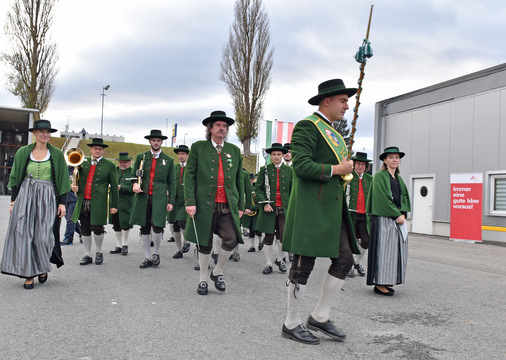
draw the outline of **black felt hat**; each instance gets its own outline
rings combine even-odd
[[[90,147],[95,146],[99,146],[105,148],[109,147],[109,145],[103,143],[103,139],[101,138],[93,138],[92,141],[93,142],[86,145]]]
[[[266,149],[265,151],[270,154],[274,151],[280,151],[284,153],[282,154],[286,154],[288,151],[288,149],[284,147],[283,146],[281,143],[272,143],[272,144],[271,148]]]
[[[50,121],[40,119],[42,120],[38,120],[33,123],[33,127],[28,129],[28,131],[32,132],[35,130],[46,130],[44,129],[50,130],[51,133],[57,132],[59,130],[51,128],[51,124]]]
[[[164,140],[168,138],[167,136],[162,135],[162,134],[161,130],[156,129],[152,129],[154,130],[151,130],[150,134],[145,136],[144,138],[147,139],[155,138],[159,138],[162,140]]]
[[[333,79],[321,83],[318,87],[318,95],[313,97],[308,100],[309,104],[314,105],[319,105],[320,101],[325,98],[328,97],[341,94],[346,94],[350,97],[356,94],[358,88],[346,88],[344,82],[340,79]]]
[[[173,149],[173,150],[176,154],[180,152],[186,152],[188,155],[190,151],[187,145],[179,145],[179,146]]]
[[[234,124],[234,120],[226,116],[226,112],[218,110],[212,112],[209,117],[205,118],[202,122],[203,125],[206,126],[210,123],[214,123],[216,121],[225,121],[229,126],[233,124]]]

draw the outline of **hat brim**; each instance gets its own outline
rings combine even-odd
[[[399,157],[402,158],[406,155],[405,154],[404,152],[385,152],[383,153],[379,156],[379,158],[382,162],[383,161],[385,157],[389,154],[399,154]]]
[[[120,161],[129,161],[133,160],[133,157],[130,157],[126,159],[124,158],[120,159],[120,158],[115,159],[115,160]]]
[[[268,148],[270,149],[265,149],[266,153],[270,154],[274,151],[280,151],[284,153],[282,154],[284,154],[288,153],[288,149],[284,148]]]
[[[157,136],[159,135],[153,135],[155,136],[149,135],[148,135],[144,137],[146,139],[159,138],[162,140],[164,140],[168,139],[168,137],[163,135]]]
[[[225,121],[229,126],[233,125],[235,121],[232,119],[228,117],[224,116],[211,116],[206,118],[202,121],[202,123],[205,127],[206,126],[210,123],[213,123],[217,121]]]
[[[59,131],[57,129],[49,128],[50,129],[44,128],[29,128],[28,130],[29,132],[33,132],[35,130],[50,130],[51,134],[52,133]]]
[[[358,89],[356,88],[344,88],[346,89],[341,89],[330,91],[325,93],[319,94],[313,97],[308,100],[308,103],[312,105],[319,105],[320,101],[327,97],[344,94],[348,95],[348,97],[350,97],[356,94]]]
[[[90,147],[95,146],[106,148],[110,146],[109,145],[103,144],[96,144],[90,143],[92,144],[85,144]]]
[[[352,157],[351,160],[354,161],[359,161],[368,163],[373,161],[370,159],[356,158]]]

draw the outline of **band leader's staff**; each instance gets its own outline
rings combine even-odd
[[[77,222],[78,219],[81,224],[81,232],[85,255],[79,265],[84,265],[91,264],[93,261],[91,254],[93,232],[96,248],[95,261],[96,266],[102,264],[103,258],[102,246],[105,232],[104,225],[108,224],[107,215],[108,208],[111,214],[115,214],[118,210],[119,193],[118,192],[118,181],[116,173],[116,165],[103,157],[105,150],[108,146],[101,138],[94,138],[91,143],[87,144],[90,148],[91,157],[87,157],[79,167],[79,181],[78,185],[71,184],[71,190],[77,193],[78,199],[76,207],[71,221]]]
[[[126,256],[128,253],[128,239],[130,230],[133,227],[130,223],[133,196],[132,183],[133,177],[131,165],[132,156],[131,158],[127,152],[120,152],[118,157],[119,165],[116,170],[118,179],[119,203],[118,212],[114,214],[110,217],[110,222],[113,226],[116,238],[116,247],[109,252],[112,254],[121,254]]]
[[[346,335],[329,320],[331,307],[336,305],[337,297],[353,262],[352,252],[359,253],[346,202],[344,189],[345,183],[340,176],[353,172],[352,161],[346,159],[347,149],[344,140],[338,132],[333,129],[332,123],[342,119],[348,107],[348,98],[356,93],[357,88],[346,88],[342,80],[335,79],[319,84],[318,94],[309,100],[310,105],[320,105],[317,112],[296,124],[291,141],[294,175],[294,182],[287,215],[283,244],[283,250],[292,252],[294,257],[289,274],[287,316],[282,329],[282,336],[301,342],[311,344],[318,344],[320,340],[303,326],[300,319],[300,310],[308,278],[312,271],[317,257],[329,257],[332,263],[324,277],[322,290],[319,301],[307,321],[307,327],[313,330],[319,331],[337,340],[343,340]]]
[[[290,194],[292,186],[292,170],[289,166],[282,164],[283,156],[289,151],[279,143],[274,143],[265,151],[270,155],[271,163],[260,168],[255,188],[255,195],[260,206],[260,210],[256,226],[256,230],[265,234],[263,242],[266,264],[263,270],[263,274],[267,275],[272,273],[273,258],[274,250],[274,237],[276,234],[279,240],[276,253],[277,257],[274,263],[278,267],[280,272],[286,272],[285,255],[282,249],[282,244],[285,225],[285,215],[287,212]]]
[[[145,254],[145,260],[141,263],[140,268],[146,268],[160,265],[160,260],[159,251],[166,222],[167,211],[172,211],[174,205],[176,188],[174,165],[173,159],[161,151],[162,141],[168,138],[162,134],[160,130],[154,129],[144,138],[149,140],[150,150],[137,155],[133,169],[141,180],[140,185],[136,179],[133,185],[134,196],[133,203],[133,210],[131,216],[130,223],[134,225],[140,225],[141,239],[142,244]],[[152,256],[150,247],[151,241],[151,228],[153,233],[154,250]]]
[[[175,204],[173,210],[168,215],[168,220],[172,227],[172,233],[175,240],[176,247],[176,251],[173,256],[173,258],[182,258],[184,253],[188,252],[191,244],[182,236],[182,232],[186,229],[186,221],[187,215],[185,207],[184,194],[184,179],[187,161],[190,150],[187,145],[180,145],[173,150],[177,154],[179,161],[175,166],[176,186]]]
[[[357,152],[352,158],[354,166],[353,178],[348,185],[347,192],[349,195],[349,208],[350,214],[357,238],[359,241],[361,253],[355,257],[353,266],[347,276],[354,277],[354,269],[361,276],[365,276],[366,273],[361,264],[361,262],[367,252],[369,245],[369,237],[366,211],[366,203],[369,191],[372,181],[372,176],[367,172],[369,164],[371,160],[367,158],[367,153],[361,152]]]
[[[407,214],[411,209],[409,194],[399,171],[400,159],[404,157],[405,153],[400,151],[396,146],[386,148],[379,158],[383,163],[382,168],[374,175],[367,203],[367,213],[371,215],[370,248],[368,258],[367,285],[374,285],[374,292],[381,295],[392,296],[394,292],[393,285],[404,283],[407,263],[408,249],[407,232],[405,223]]]
[[[233,250],[242,239],[240,229],[240,218],[243,214],[244,208],[243,170],[240,149],[236,146],[225,141],[229,127],[235,122],[223,111],[213,111],[209,117],[205,118],[202,122],[206,129],[206,140],[193,143],[188,161],[185,180],[185,196],[186,210],[189,216],[185,232],[185,236],[188,240],[197,244],[199,256],[200,280],[197,291],[201,295],[208,295],[207,276],[213,242],[213,234],[217,233],[223,239],[216,267],[210,272],[210,277],[218,291],[222,292],[226,290],[223,274],[223,269]]]
[[[59,149],[49,144],[51,133],[56,131],[48,120],[39,120],[34,122],[33,127],[28,129],[35,136],[35,142],[18,149],[15,156],[8,186],[11,190],[10,218],[0,268],[2,273],[26,279],[24,285],[24,289],[34,289],[34,277],[38,276],[39,283],[45,283],[51,270],[51,263],[55,263],[59,269],[63,264],[59,239],[60,221],[65,214],[66,193],[70,191],[70,185],[67,167],[63,154]]]

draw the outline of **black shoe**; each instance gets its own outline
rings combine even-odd
[[[329,320],[323,323],[318,322],[310,315],[307,322],[307,328],[314,331],[319,331],[332,338],[335,340],[341,341],[345,340],[346,336],[344,332],[343,332],[335,326],[331,320]]]
[[[277,265],[280,271],[280,272],[285,273],[287,270],[285,262],[283,260],[281,261],[276,260],[275,259],[274,264]]]
[[[348,274],[348,278],[353,278],[355,277],[354,268],[352,267],[349,272]]]
[[[47,280],[48,278],[48,274],[46,273],[47,274],[40,275],[38,276],[38,280],[40,284],[44,284]]]
[[[156,267],[160,264],[160,259],[159,254],[153,254],[152,257],[152,264],[155,268]]]
[[[264,246],[263,242],[260,242],[258,246],[258,250],[261,251],[262,250]]]
[[[60,242],[60,245],[64,246],[67,245],[73,245],[73,241],[69,239],[64,239],[64,240]]]
[[[100,252],[96,252],[95,263],[97,265],[98,265],[102,264],[103,260],[103,254]]]
[[[23,285],[24,289],[28,289],[26,290],[33,289],[34,287],[34,281],[32,278],[32,283],[28,284],[25,282]]]
[[[176,251],[174,255],[173,256],[174,259],[182,258],[183,257],[183,253],[180,251]]]
[[[320,339],[315,336],[309,331],[301,324],[293,329],[288,329],[283,323],[282,333],[282,337],[294,340],[303,343],[307,344],[316,345],[320,343]]]
[[[116,246],[113,251],[112,249],[110,252],[110,254],[118,254],[122,252],[122,248]]]
[[[166,241],[169,242],[175,242],[175,240],[173,236],[172,236]]]
[[[153,265],[152,261],[146,258],[143,262],[139,267],[142,269],[150,267],[154,266]]]
[[[219,255],[214,253],[212,253],[211,256],[213,259],[215,265],[217,264]]]
[[[87,265],[93,263],[93,259],[89,256],[85,255],[80,262],[80,265]]]
[[[182,253],[187,253],[189,251],[190,247],[190,243],[189,242],[185,242],[187,243],[184,243],[182,249]]]
[[[201,295],[207,295],[208,293],[208,286],[207,282],[203,281],[201,281],[198,286],[198,294]]]
[[[357,271],[357,274],[358,272],[359,276],[363,277],[367,274],[366,273],[362,266],[360,265],[362,264],[355,264],[354,267]]]
[[[223,292],[227,289],[226,288],[224,280],[223,275],[214,275],[212,271],[211,270],[210,277],[212,281],[213,279],[215,286],[215,287],[218,291]]]
[[[395,291],[392,286],[385,286],[388,290],[390,293],[394,293]]]
[[[238,250],[235,250],[232,255],[234,263],[235,262],[239,262],[240,260],[240,254]]]
[[[128,254],[128,247],[127,245],[123,245],[121,249],[121,254],[125,256],[126,255]]]
[[[294,257],[293,253],[289,253],[289,261],[292,262]]]
[[[263,274],[267,275],[272,273],[273,270],[272,267],[273,266],[267,265],[264,267]]]
[[[374,291],[377,295],[378,294],[386,296],[393,296],[394,294],[394,292],[391,292],[388,288],[388,292],[384,292],[380,290],[375,286],[374,287]]]
[[[253,247],[250,247],[248,250],[248,252],[254,252],[257,250]]]
[[[150,243],[150,247],[154,247],[154,243],[152,240]]]

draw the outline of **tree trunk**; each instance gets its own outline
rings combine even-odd
[[[244,156],[249,156],[251,154],[250,149],[251,142],[251,138],[246,138],[248,139],[244,139],[242,142],[244,150]]]

